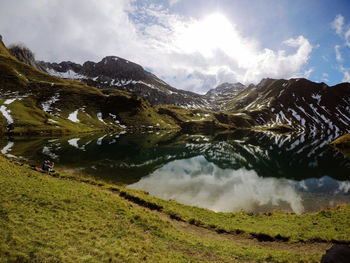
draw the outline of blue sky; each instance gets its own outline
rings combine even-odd
[[[174,12],[188,16],[198,17],[205,16],[208,10],[219,12],[226,16],[233,24],[237,25],[242,35],[251,37],[258,40],[262,47],[274,49],[279,48],[282,40],[295,36],[302,35],[308,39],[315,48],[313,50],[307,63],[313,70],[308,78],[317,81],[323,81],[330,85],[333,85],[343,81],[344,76],[339,67],[350,68],[350,46],[345,43],[344,36],[339,36],[335,31],[332,24],[337,15],[341,15],[344,19],[343,32],[350,28],[350,1],[343,0],[327,1],[312,0],[304,1],[300,0],[292,1],[283,0],[279,1],[273,0],[257,0],[243,1],[235,0],[209,1],[194,0],[192,1],[178,1],[175,5],[168,7]],[[336,61],[335,46],[340,45],[340,50],[343,62]],[[328,74],[328,77],[323,76],[324,73]]]
[[[350,1],[252,0],[247,1],[229,0],[162,0],[74,0],[13,0],[0,2],[0,32],[3,36],[5,43],[23,42],[35,52],[37,59],[59,62],[65,60],[69,60],[81,63],[87,60],[97,61],[108,55],[116,55],[140,64],[177,88],[203,93],[223,82],[257,83],[264,77],[281,78],[305,77],[318,82],[322,81],[332,85],[345,81],[350,82]]]

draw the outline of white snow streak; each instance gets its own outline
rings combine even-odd
[[[70,114],[69,113],[68,119],[72,121],[73,122],[78,123],[76,122],[80,122],[80,121],[77,117],[79,109],[77,109],[77,110]]]

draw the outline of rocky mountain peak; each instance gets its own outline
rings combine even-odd
[[[208,96],[221,94],[222,95],[231,93],[241,89],[245,87],[246,86],[241,83],[237,82],[238,83],[230,83],[226,82],[221,84],[220,85],[213,89],[211,89],[205,94],[208,95]]]
[[[121,78],[127,79],[138,80],[145,79],[149,78],[150,73],[144,70],[143,67],[137,64],[116,56],[108,56],[103,58],[100,62],[95,63],[90,61],[83,63],[83,71],[80,73],[86,76],[94,78],[94,77],[103,76],[108,77],[112,79],[123,79]]]
[[[7,47],[7,48],[11,55],[15,57],[20,61],[38,69],[43,70],[43,68],[36,62],[34,53],[28,48],[22,44],[12,44]]]

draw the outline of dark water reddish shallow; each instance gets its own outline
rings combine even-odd
[[[156,132],[113,134],[78,135],[67,137],[9,137],[0,139],[0,152],[8,157],[26,160],[39,166],[46,159],[54,161],[58,170],[89,175],[101,180],[117,184],[127,185],[131,188],[142,189],[155,196],[165,199],[173,199],[185,204],[207,208],[216,211],[228,212],[242,210],[257,212],[277,209],[288,212],[303,213],[335,206],[340,203],[350,203],[350,159],[328,145],[333,138],[329,136],[307,137],[306,135],[294,134],[281,135],[241,131],[229,134],[199,135],[178,134],[166,132]]]

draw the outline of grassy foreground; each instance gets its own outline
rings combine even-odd
[[[134,191],[69,175],[61,175],[57,178],[31,170],[26,165],[19,166],[0,156],[0,262],[237,262],[245,261],[254,262],[318,262],[325,249],[308,249],[308,243],[300,244],[307,249],[289,248],[288,242],[284,247],[280,242],[258,242],[257,240],[245,239],[235,241],[225,238],[213,231],[213,236],[208,236],[178,228],[168,216],[184,221],[189,220],[193,225],[181,222],[196,229],[196,220],[205,226],[207,224],[221,226],[227,229],[250,227],[250,231],[261,231],[265,229],[266,233],[279,233],[290,236],[294,240],[304,232],[312,231],[310,238],[335,239],[350,240],[349,229],[350,206],[346,206],[312,215],[293,216],[281,214],[250,216],[244,213],[228,214],[212,212],[204,209],[192,208],[172,202],[165,202],[139,191]],[[319,220],[317,225],[307,223]],[[299,225],[305,219],[306,224]],[[268,247],[263,243],[269,243]],[[269,229],[273,225],[273,230]]]
[[[167,201],[143,194],[142,192],[131,191],[133,196],[139,196],[145,200],[158,205],[162,207],[164,212],[173,217],[186,222],[209,229],[212,229],[219,233],[223,233],[238,234],[256,238],[263,241],[302,242],[323,242],[350,243],[350,205],[340,205],[333,209],[326,209],[318,212],[299,215],[292,213],[288,214],[278,211],[274,211],[267,213],[250,213],[243,211],[235,213],[218,213],[202,208],[188,206],[180,204],[175,201]]]

